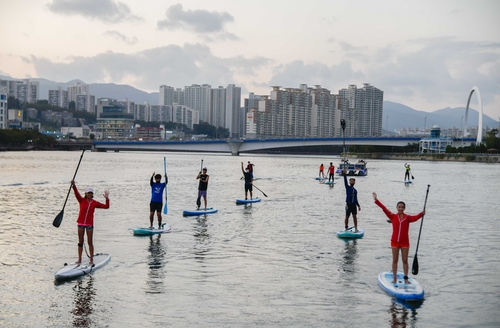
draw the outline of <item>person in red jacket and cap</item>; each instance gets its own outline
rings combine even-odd
[[[408,257],[410,244],[409,241],[409,231],[410,223],[418,221],[425,214],[425,210],[416,215],[408,215],[404,213],[405,207],[405,203],[401,201],[397,203],[397,213],[393,213],[384,206],[377,198],[377,194],[374,192],[372,194],[376,204],[380,207],[392,223],[393,231],[391,239],[392,257],[392,265],[393,279],[392,283],[396,283],[397,279],[397,271],[399,252],[401,251],[405,283],[409,284],[408,277]]]
[[[93,199],[93,188],[86,188],[84,197],[81,196],[73,179],[71,183],[76,198],[80,205],[79,215],[77,220],[78,230],[78,260],[75,264],[81,264],[82,258],[84,235],[86,230],[87,240],[89,246],[90,256],[89,254],[90,259],[89,264],[93,264],[94,249],[93,240],[94,218],[94,212],[96,208],[108,209],[110,205],[109,197],[109,191],[105,190],[103,195],[106,200],[105,204],[99,202]]]

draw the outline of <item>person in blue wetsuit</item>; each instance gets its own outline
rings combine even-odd
[[[361,209],[357,197],[357,191],[354,187],[355,183],[355,178],[350,178],[348,184],[345,167],[342,172],[344,179],[345,188],[346,192],[346,204],[345,229],[347,232],[348,228],[348,224],[350,216],[352,213],[355,230],[355,232],[358,232],[357,225],[357,211]]]
[[[245,187],[245,200],[249,199],[248,198],[248,191],[250,194],[250,199],[253,199],[252,193],[253,189],[253,175],[249,169],[248,165],[246,169],[244,169],[243,162],[241,162],[241,168],[243,175],[244,173]]]
[[[166,173],[165,176],[165,182],[161,183],[161,174],[155,174],[154,171],[150,179],[151,193],[152,193],[151,197],[150,206],[150,229],[154,228],[153,227],[154,214],[156,210],[158,221],[158,229],[161,229],[162,223],[162,217],[161,213],[163,204],[162,201],[163,192],[168,183],[168,178]],[[155,181],[152,181],[154,177]]]

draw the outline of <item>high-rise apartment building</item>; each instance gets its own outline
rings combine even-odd
[[[77,94],[78,95],[85,95],[90,94],[89,90],[89,86],[80,82],[75,82],[77,83],[73,86],[67,87],[68,97],[68,101],[70,102],[72,101],[76,103]]]
[[[179,88],[177,88],[174,92],[174,103],[178,104],[179,105],[185,105],[185,92],[183,89]]]
[[[200,115],[200,121],[206,122],[212,125],[211,118],[211,86],[207,84],[200,85],[194,84],[193,85],[185,87],[185,105],[191,108],[199,111]]]
[[[233,84],[229,84],[226,89],[226,94],[225,117],[225,128],[229,130],[229,134],[231,138],[238,138],[243,135],[240,134],[241,120],[241,88],[237,87]]]
[[[220,87],[212,89],[211,94],[211,111],[212,115],[210,121],[212,126],[218,127],[222,127],[226,128],[226,88],[222,86],[218,86]]]
[[[49,90],[48,93],[48,103],[53,106],[57,106],[63,108],[69,108],[68,93],[66,90],[62,90],[60,86],[55,90]]]
[[[80,94],[76,96],[75,107],[75,109],[78,110],[85,111],[94,114],[96,113],[95,106],[95,96],[87,94]]]
[[[346,122],[346,127],[345,132],[346,136],[355,137],[369,136],[373,137],[382,135],[383,111],[383,92],[367,83],[363,83],[363,88],[359,89],[355,85],[351,85],[347,88],[339,90],[339,104],[341,116]]]
[[[162,85],[159,90],[159,105],[171,105],[175,102],[174,99],[174,92],[175,92],[174,88],[170,86]]]

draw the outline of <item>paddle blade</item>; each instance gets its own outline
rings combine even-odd
[[[53,222],[53,226],[57,228],[60,226],[64,215],[64,208],[55,218]]]
[[[416,253],[415,255],[412,266],[412,274],[414,275],[418,275],[419,269],[418,258]]]
[[[201,205],[201,201],[199,196],[196,201],[196,205],[199,207]]]
[[[168,205],[167,201],[164,205],[163,212],[164,214],[168,214]]]
[[[413,179],[415,179],[413,175],[410,177]]]

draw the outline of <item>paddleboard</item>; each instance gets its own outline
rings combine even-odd
[[[392,272],[381,272],[378,277],[378,282],[382,289],[383,289],[389,294],[393,296],[398,299],[408,301],[418,301],[423,300],[424,296],[424,291],[421,285],[415,278],[409,277],[410,284],[406,284],[404,281],[404,273],[400,272],[397,273],[397,282],[393,284],[392,282],[393,278]]]
[[[413,182],[409,180],[406,181],[403,181],[404,184],[410,184]]]
[[[327,185],[332,185],[336,183],[333,181],[329,181],[324,183]]]
[[[63,267],[56,272],[55,273],[55,280],[68,280],[76,278],[90,273],[104,266],[110,261],[111,257],[109,254],[100,253],[93,256],[94,265],[89,265],[89,258],[82,259],[82,263],[80,264],[71,263],[69,264],[65,263]]]
[[[158,229],[146,227],[141,227],[133,229],[133,233],[134,235],[143,236],[156,234],[167,233],[171,231],[171,226],[168,224],[164,224],[162,228],[163,229]]]
[[[337,233],[336,233],[339,238],[347,238],[351,239],[358,238],[362,238],[364,235],[364,229],[358,228],[358,232],[355,232],[355,230],[354,226],[350,227],[349,227],[347,231],[345,230],[338,231]]]
[[[317,180],[325,180],[325,178],[319,177],[314,178]]]
[[[256,203],[261,201],[261,199],[259,198],[255,198],[253,199],[248,200],[238,199],[236,200],[236,204],[238,205],[243,204]]]
[[[196,216],[208,214],[212,214],[217,212],[219,210],[212,208],[207,208],[207,210],[202,209],[198,210],[184,210],[183,213],[184,216]]]

